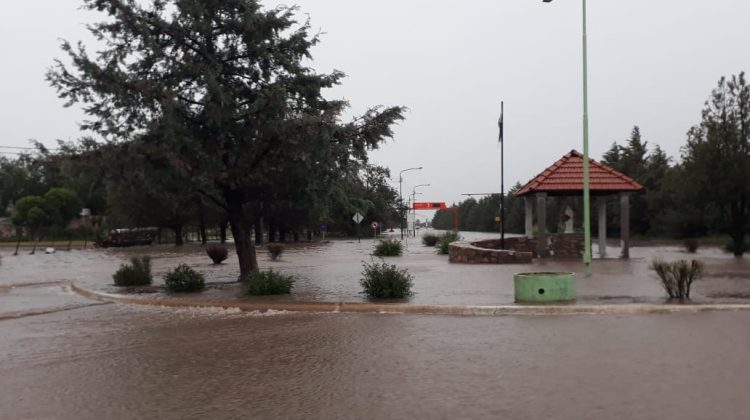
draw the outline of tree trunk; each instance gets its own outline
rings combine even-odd
[[[34,255],[39,242],[44,238],[40,235],[37,239],[33,246],[32,250],[30,254],[33,255]]]
[[[263,244],[263,224],[261,219],[259,219],[255,222],[254,226],[255,238],[255,245],[259,246]]]
[[[271,243],[275,243],[276,241],[276,226],[273,222],[269,222],[268,237],[268,242]]]
[[[295,244],[296,243],[300,241],[300,233],[297,231],[295,231],[293,235],[294,239]]]
[[[20,232],[19,231],[18,236],[17,234],[18,238],[14,254],[12,255],[16,256],[18,255],[18,251],[20,246],[20,243],[22,239]]]
[[[205,245],[207,242],[207,237],[205,221],[204,208],[201,204],[200,209],[199,227],[200,233],[200,237],[202,245]]]
[[[284,243],[286,243],[287,237],[287,232],[286,228],[282,226],[280,229],[279,238],[279,242]]]
[[[172,228],[175,234],[175,246],[181,246],[184,244],[183,237],[183,225],[179,225]]]
[[[227,240],[227,234],[228,222],[223,222],[219,225],[220,235],[220,243],[225,244]]]
[[[242,203],[238,200],[231,196],[227,198],[229,206],[229,221],[235,244],[235,251],[239,260],[240,270],[239,282],[252,272],[258,270],[258,266],[256,252],[250,233],[250,229],[251,223],[248,222],[243,212]]]
[[[744,253],[745,249],[745,236],[744,232],[732,234],[732,238],[734,246],[733,254],[737,257],[742,257]]]

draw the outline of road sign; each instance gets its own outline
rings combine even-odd
[[[327,224],[321,224],[320,226],[320,230],[322,231],[326,231],[328,227]]]
[[[436,210],[447,209],[446,202],[416,202],[412,205],[414,210]]]
[[[359,224],[363,221],[364,217],[358,212],[353,216],[352,220],[353,219],[355,223]]]

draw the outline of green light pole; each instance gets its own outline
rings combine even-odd
[[[583,156],[583,196],[584,218],[583,222],[584,226],[584,251],[583,260],[587,275],[590,275],[591,265],[591,239],[590,216],[590,200],[589,147],[588,143],[589,131],[588,100],[588,76],[587,53],[587,15],[586,0],[582,0],[582,9],[583,17],[582,21],[583,27]],[[543,0],[547,4],[553,0]]]

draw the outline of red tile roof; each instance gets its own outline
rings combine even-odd
[[[551,166],[538,175],[519,190],[515,196],[522,196],[540,192],[545,192],[552,195],[576,195],[583,192],[583,155],[573,150]],[[639,191],[644,188],[634,180],[602,163],[590,159],[590,188],[591,194],[607,194],[619,192],[628,192]]]

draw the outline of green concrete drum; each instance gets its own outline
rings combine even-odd
[[[576,299],[576,290],[575,273],[565,272],[537,272],[533,273],[519,273],[514,275],[515,302],[523,303],[550,302],[557,302],[572,301]]]

